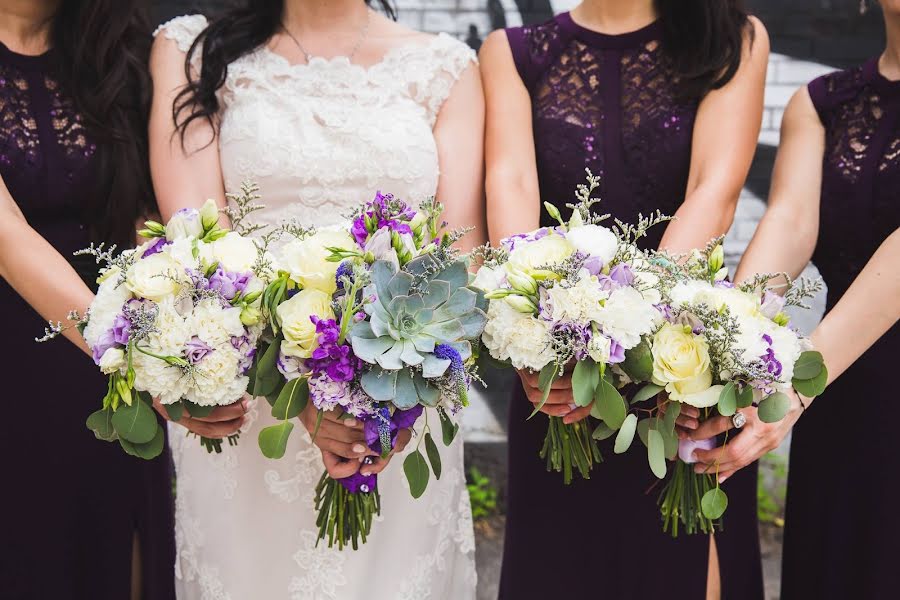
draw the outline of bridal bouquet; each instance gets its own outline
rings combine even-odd
[[[650,218],[640,217],[637,227],[619,222],[611,229],[598,224],[608,217],[592,215],[591,208],[597,200],[590,198],[599,181],[588,172],[588,184],[578,188],[571,218],[566,223],[552,204],[544,206],[559,225],[508,238],[497,248],[486,247],[481,253],[484,263],[473,282],[491,299],[483,341],[492,358],[517,368],[539,372],[539,385],[544,399],[532,414],[532,418],[547,400],[553,383],[571,369],[574,404],[583,407],[591,405],[591,415],[603,421],[595,432],[586,420],[566,425],[560,417],[549,417],[549,428],[539,456],[546,459],[547,469],[562,472],[566,485],[572,481],[573,467],[586,479],[601,456],[595,440],[619,429],[626,417],[626,403],[618,390],[626,380],[621,366],[630,364],[630,355],[658,326],[663,317],[657,306],[661,299],[659,278],[653,273],[650,264],[634,244],[653,225],[668,219],[658,213]]]
[[[311,400],[321,421],[324,411],[338,410],[363,422],[368,447],[386,457],[394,447],[399,430],[413,426],[426,407],[436,409],[445,446],[454,440],[458,427],[450,418],[467,405],[468,388],[474,375],[474,343],[480,338],[486,319],[484,294],[469,286],[467,263],[451,246],[465,231],[442,232],[441,205],[431,198],[415,210],[393,196],[380,194],[357,210],[347,230],[298,231],[277,258],[283,269],[265,291],[263,304],[277,336],[260,361],[257,372],[258,390],[269,398],[280,424],[262,429],[258,441],[266,457],[281,458],[293,426],[290,419],[300,414]],[[337,481],[324,472],[315,492],[320,541],[327,538],[329,546],[365,543],[380,507],[376,475],[357,474]],[[426,416],[423,436],[419,435],[419,445],[424,444],[428,461],[418,447],[406,456],[403,466],[413,498],[423,495],[432,472],[440,479],[442,462]]]
[[[176,421],[185,409],[194,417],[209,414],[213,408],[237,402],[247,389],[258,337],[263,328],[259,306],[264,284],[254,271],[258,248],[251,240],[219,227],[217,206],[211,200],[200,210],[182,209],[165,226],[149,220],[140,234],[150,240],[137,248],[116,254],[114,248],[92,247],[79,253],[94,255],[102,267],[98,291],[84,319],[74,315],[100,369],[110,378],[101,409],[87,417],[87,425],[100,440],[118,441],[127,453],[150,460],[162,451],[164,435],[152,407],[152,397],[157,397]],[[201,443],[209,451],[221,452],[221,440],[201,438]],[[45,340],[62,331],[62,325],[51,326]],[[228,438],[234,445],[237,435]]]
[[[788,305],[803,306],[803,299],[818,291],[818,282],[790,282],[783,296],[764,289],[773,276],[765,274],[737,288],[726,280],[721,243],[719,239],[685,261],[660,260],[667,267],[671,285],[664,311],[665,317],[648,342],[636,349],[635,368],[630,374],[634,380],[650,382],[634,395],[633,403],[647,400],[661,393],[665,395],[665,411],[640,409],[627,416],[618,433],[623,445],[630,445],[636,431],[647,448],[650,470],[661,480],[667,475],[666,459],[676,459],[673,476],[666,482],[659,500],[664,529],[677,536],[680,523],[688,534],[713,531],[727,508],[727,495],[720,489],[716,473],[695,474],[692,455],[696,448],[715,448],[715,439],[698,442],[677,440],[675,425],[682,403],[701,409],[701,420],[716,414],[734,418],[738,428],[746,418],[736,410],[757,405],[759,419],[769,423],[781,420],[791,407],[786,391],[792,386],[805,395],[814,397],[822,392],[828,375],[821,356],[798,331],[792,329],[784,309]],[[638,412],[650,415],[638,421]]]

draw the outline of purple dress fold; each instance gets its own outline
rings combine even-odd
[[[624,35],[608,35],[586,30],[564,13],[544,24],[506,30],[517,69],[531,96],[535,145],[541,198],[562,209],[574,196],[575,185],[584,182],[586,166],[601,178],[596,210],[630,222],[657,209],[671,216],[684,200],[691,159],[691,142],[698,101],[677,99],[674,70],[661,48],[662,27],[660,22]],[[637,442],[626,455],[614,455],[611,440],[601,445],[606,462],[594,468],[592,480],[577,479],[565,487],[560,473],[548,473],[539,454],[548,423],[542,414],[527,422],[531,407],[518,385],[511,400],[509,431],[509,502],[500,598],[512,600],[541,597],[639,599],[663,597],[702,599],[706,590],[709,538],[683,535],[676,541],[663,532],[656,502],[660,487],[648,467],[645,448]],[[756,466],[738,472],[725,485],[730,501],[723,533],[717,535],[725,599],[752,600],[764,598],[756,516]],[[659,244],[664,228],[658,227],[643,244],[654,249]]]
[[[174,600],[174,557],[172,487],[169,453],[149,462],[128,456],[118,445],[97,440],[84,424],[87,416],[98,408],[107,384],[92,361],[64,339],[39,344],[33,339],[42,334],[45,322],[4,280],[0,280],[0,305],[3,309],[4,372],[3,391],[8,414],[0,441],[4,473],[4,515],[0,529],[0,597],[11,600],[120,600],[129,598],[133,534],[139,537],[142,561],[143,599]],[[66,258],[90,243],[82,208],[95,190],[97,151],[71,101],[54,76],[54,52],[35,57],[15,54],[0,43],[0,175],[30,224]],[[92,259],[80,265],[86,281],[97,277]]]
[[[900,489],[900,471],[892,463],[900,454],[900,442],[895,423],[896,392],[885,382],[895,368],[900,351],[900,333],[896,324],[816,400],[794,428],[791,445],[782,580],[783,600],[867,598],[872,599],[896,598],[900,587],[900,571],[897,567],[900,521],[897,508]],[[819,235],[813,259],[828,287],[827,311],[839,301],[882,242],[900,226],[900,81],[892,82],[879,75],[876,58],[859,67],[826,75],[811,82],[807,88],[826,132],[821,193]],[[835,438],[860,441],[857,452],[836,452]]]

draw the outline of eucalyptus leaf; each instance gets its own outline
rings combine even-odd
[[[605,440],[611,437],[616,434],[616,431],[608,427],[604,422],[600,422],[594,430],[592,434],[592,438],[599,441]]]
[[[646,448],[649,444],[648,435],[652,423],[656,420],[653,418],[646,418],[639,421],[636,428],[638,437]]]
[[[665,389],[664,387],[651,383],[649,383],[637,391],[634,395],[630,404],[634,404],[652,399]]]
[[[216,407],[212,405],[208,406],[201,406],[186,400],[182,401],[184,407],[188,412],[191,417],[200,418],[204,418],[210,415]]]
[[[299,377],[286,383],[282,389],[272,409],[272,416],[280,420],[284,420],[291,419],[298,416],[306,407],[309,399],[309,390],[307,377]]]
[[[790,409],[790,398],[785,394],[781,392],[775,392],[762,400],[759,404],[758,409],[758,416],[761,421],[767,423],[774,423],[783,419]]]
[[[430,432],[427,432],[424,439],[427,455],[436,479],[439,480],[441,476],[442,468],[441,460],[439,452]]]
[[[593,400],[595,390],[600,381],[600,375],[598,366],[592,359],[585,359],[576,363],[572,375],[572,387],[575,404],[580,407],[588,406]]]
[[[162,427],[157,424],[155,433],[153,437],[149,442],[137,444],[119,437],[119,441],[123,449],[130,455],[147,460],[153,459],[161,454],[164,444],[165,437]]]
[[[652,428],[659,432],[663,440],[664,446],[664,454],[667,459],[672,460],[677,456],[679,441],[674,429],[668,431],[664,426],[661,430],[658,426]]]
[[[535,408],[528,418],[529,419],[533,418],[543,407],[549,397],[553,384],[558,377],[558,369],[556,363],[551,363],[542,368],[539,375],[539,388],[542,392],[542,398],[540,403]]]
[[[637,416],[634,414],[629,414],[626,417],[616,437],[614,448],[615,454],[621,454],[627,451],[630,447],[633,441],[635,435],[637,423]]]
[[[728,498],[724,491],[717,487],[706,492],[701,499],[701,510],[703,515],[707,518],[713,520],[719,519],[723,515],[727,508],[728,504]]]
[[[612,429],[617,430],[621,427],[626,415],[626,407],[625,402],[620,393],[606,379],[602,379],[596,390],[594,403],[591,414],[597,418],[602,420]]]
[[[413,498],[417,498],[421,497],[425,490],[429,481],[430,473],[428,466],[425,459],[419,450],[416,450],[408,455],[404,461],[403,468],[410,487],[410,492]]]
[[[176,422],[180,421],[182,419],[184,411],[184,405],[182,401],[179,401],[172,404],[164,405],[164,407],[168,416],[171,421]]]
[[[741,390],[737,397],[737,408],[746,408],[751,406],[753,402],[753,388],[749,385],[744,385]]]
[[[135,399],[131,405],[121,404],[111,417],[111,423],[119,438],[135,444],[144,444],[152,441],[158,428],[155,413],[151,407],[144,401]]]
[[[737,396],[734,382],[728,382],[721,391],[718,402],[718,411],[723,416],[730,416],[734,415],[737,409]]]
[[[449,446],[453,441],[457,433],[459,428],[458,424],[454,423],[446,413],[444,410],[439,410],[438,413],[441,426],[443,442],[445,446]]]
[[[669,401],[666,406],[666,411],[663,419],[664,429],[670,433],[674,432],[676,421],[682,410],[682,404],[679,402]]]
[[[651,470],[657,478],[662,479],[666,476],[665,444],[662,436],[660,432],[651,428],[648,432],[648,460]]]
[[[824,359],[821,353],[817,351],[812,350],[802,352],[794,365],[793,378],[804,380],[812,379],[818,376],[824,367]]]
[[[648,342],[645,338],[640,344],[626,352],[624,361],[619,365],[622,369],[632,380],[637,382],[650,380],[653,372],[653,360],[651,350]]]
[[[811,379],[799,379],[795,377],[792,381],[792,385],[798,393],[809,398],[813,398],[822,394],[827,386],[828,374],[827,368],[823,365],[819,375]]]
[[[86,425],[95,435],[97,439],[105,441],[114,441],[117,435],[112,423],[113,412],[109,406],[107,408],[96,411],[89,416],[86,421]]]
[[[288,439],[294,426],[291,421],[284,421],[276,425],[266,427],[259,431],[258,441],[260,449],[263,455],[271,459],[279,459],[284,456]]]

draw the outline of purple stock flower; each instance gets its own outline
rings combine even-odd
[[[369,235],[382,228],[387,228],[400,234],[412,234],[412,230],[408,223],[417,213],[404,202],[395,198],[390,194],[383,194],[379,191],[368,205],[369,209],[355,219],[351,227],[350,232],[360,247],[364,247]],[[375,226],[373,230],[369,230],[366,219]]]
[[[213,349],[197,336],[193,336],[190,341],[189,340],[185,346],[185,354],[186,358],[191,364],[196,365],[201,361],[209,354],[214,351]]]
[[[219,267],[210,277],[208,281],[208,289],[216,291],[226,300],[233,300],[238,294],[244,292],[252,277],[252,273],[239,273],[226,271]]]
[[[140,258],[145,258],[154,254],[161,252],[164,247],[169,244],[166,239],[161,237],[156,239],[144,252]]]
[[[353,354],[350,346],[346,344],[339,344],[340,328],[335,319],[320,319],[315,316],[311,316],[311,320],[316,326],[319,344],[305,364],[313,371],[326,374],[330,379],[340,382],[346,382],[352,380],[357,370],[361,367],[361,363]]]
[[[124,346],[128,344],[131,328],[131,321],[121,314],[120,314],[115,317],[112,329],[114,340],[116,343]]]

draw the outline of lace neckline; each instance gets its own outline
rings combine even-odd
[[[623,49],[637,47],[660,38],[662,33],[662,22],[658,19],[640,29],[620,34],[607,34],[589,29],[577,23],[572,17],[570,12],[564,12],[557,16],[556,20],[561,28],[580,40],[593,46],[612,49]]]
[[[53,48],[49,49],[43,53],[38,55],[29,55],[17,53],[9,48],[0,40],[0,55],[5,60],[22,68],[29,69],[40,69],[48,63],[53,53]]]
[[[888,80],[880,71],[878,65],[879,57],[875,56],[865,63],[863,70],[865,79],[871,83],[879,93],[886,97],[890,97],[900,101],[900,80]]]
[[[424,43],[413,40],[393,47],[386,51],[378,61],[368,65],[361,65],[350,61],[349,57],[342,55],[329,58],[313,56],[311,61],[307,63],[292,63],[287,58],[271,49],[268,44],[264,44],[260,49],[262,53],[270,57],[287,70],[299,74],[311,69],[331,68],[356,70],[367,74],[388,64],[412,51],[420,50],[425,51],[429,50],[439,42],[451,36],[445,33],[439,33],[438,35],[432,36]]]

